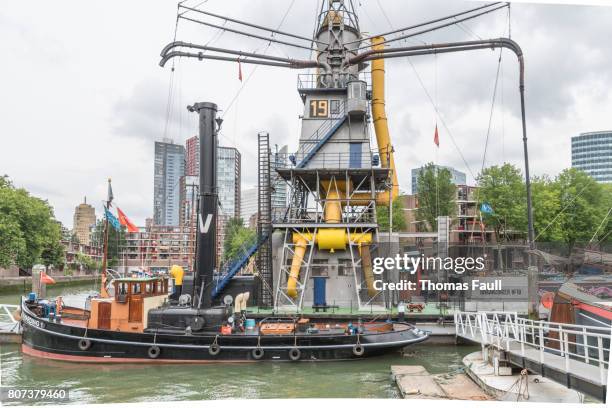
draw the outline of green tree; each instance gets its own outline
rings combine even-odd
[[[231,260],[235,259],[239,257],[251,246],[255,243],[256,239],[256,232],[251,229],[244,227],[234,234],[229,246],[228,251],[224,253],[224,260]]]
[[[98,265],[96,261],[89,256],[80,252],[76,254],[76,263],[77,263],[81,265],[86,269],[89,271],[93,271],[97,269]]]
[[[254,230],[244,227],[242,219],[237,217],[235,218],[230,218],[225,227],[225,236],[223,244],[224,251],[223,260],[226,261],[230,261],[240,256],[247,248],[255,243],[256,237],[256,233]]]
[[[53,210],[47,201],[32,196],[23,188],[15,188],[6,175],[0,178],[0,264],[5,267],[11,264],[16,264],[25,269],[31,268],[34,264],[42,262],[48,265],[60,262],[64,255],[60,253],[61,226],[54,218]]]
[[[401,197],[396,197],[393,201],[392,219],[393,227],[393,231],[397,232],[406,230],[406,225],[407,227],[405,216],[404,205]],[[378,222],[380,231],[389,231],[389,207],[382,205],[377,205],[376,210],[377,222]]]
[[[531,182],[534,229],[536,241],[541,242],[559,242],[563,241],[561,225],[557,216],[561,209],[559,185],[556,181],[551,179],[547,176],[541,177],[534,177]]]
[[[231,244],[235,235],[243,228],[243,220],[238,217],[233,217],[228,219],[228,220],[224,227],[225,229],[224,241],[223,244],[224,254],[227,254],[230,249]]]
[[[567,245],[570,254],[576,242],[587,243],[593,237],[608,211],[609,199],[605,194],[604,188],[585,172],[572,168],[561,171],[556,180],[558,184],[560,204],[563,213],[558,216],[563,239]]]
[[[607,215],[607,218],[601,228],[598,234],[597,242],[608,243],[612,242],[612,184],[606,184],[601,184],[602,188],[603,198],[603,209]]]
[[[429,163],[421,168],[417,178],[418,200],[417,216],[419,220],[424,220],[426,224],[424,229],[431,231],[437,231],[437,216],[456,216],[456,208],[455,199],[457,192],[456,186],[452,182],[452,176],[449,170],[445,168],[438,167],[432,163]]]
[[[509,231],[524,232],[527,224],[526,213],[526,195],[524,182],[520,171],[516,166],[506,163],[501,166],[492,166],[483,170],[477,179],[479,190],[478,194],[479,200],[478,204],[479,208],[484,203],[489,204],[493,210],[493,214],[482,213],[484,221],[486,224],[494,229],[498,241],[505,240]]]
[[[49,238],[44,247],[41,254],[41,263],[48,267],[52,265],[57,268],[61,268],[65,262],[65,253],[63,245],[61,243],[61,227],[58,222],[56,230],[51,232],[51,234],[47,237]]]

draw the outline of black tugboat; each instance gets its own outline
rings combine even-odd
[[[322,319],[315,322],[305,318],[285,318],[271,317],[252,319],[246,313],[246,304],[252,290],[245,290],[232,298],[233,304],[213,305],[213,276],[215,268],[216,241],[215,222],[217,214],[216,161],[218,121],[216,117],[217,107],[212,103],[198,103],[188,109],[199,113],[200,124],[200,193],[198,222],[196,272],[191,285],[183,285],[185,293],[176,300],[168,297],[168,278],[164,276],[140,277],[117,277],[107,284],[104,278],[100,296],[91,299],[87,308],[83,309],[63,306],[61,300],[37,299],[33,294],[22,300],[23,353],[33,356],[66,361],[116,363],[133,362],[199,363],[277,360],[290,361],[342,360],[378,355],[426,340],[429,335],[409,324],[389,321],[373,321],[367,323]]]

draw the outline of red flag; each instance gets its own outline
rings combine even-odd
[[[239,67],[238,74],[238,79],[242,82],[243,79],[241,65],[240,58],[237,59],[238,63],[238,69]]]
[[[434,142],[438,148],[439,146],[439,137],[437,124],[436,122],[434,138]]]
[[[40,279],[41,283],[50,284],[54,284],[56,283],[54,279],[48,275],[43,271],[41,271]]]
[[[133,233],[133,232],[137,232],[139,231],[137,227],[133,224],[121,210],[117,206],[118,218],[121,225],[126,226],[128,232]]]

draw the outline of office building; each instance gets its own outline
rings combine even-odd
[[[241,155],[236,148],[226,147],[218,147],[217,156],[217,184],[220,206],[220,214],[230,217],[240,217],[240,203],[241,181]]]
[[[241,191],[241,213],[240,215],[243,221],[243,224],[248,227],[249,225],[249,221],[253,215],[256,215],[258,211],[258,189],[255,187]]]
[[[607,183],[612,182],[612,130],[610,131],[604,131],[581,133],[580,135],[572,137],[572,167],[584,171],[597,181]]]
[[[155,142],[154,183],[154,222],[156,225],[171,226],[178,226],[180,219],[180,178],[184,175],[185,167],[185,150],[184,146],[175,144],[171,142]]]
[[[75,209],[73,220],[73,232],[76,236],[80,244],[87,245],[91,245],[91,230],[95,227],[96,219],[95,210],[93,206],[87,204],[85,196],[84,202],[78,205]]]
[[[450,171],[451,175],[451,180],[453,184],[458,185],[466,185],[466,174],[448,166],[443,166],[435,165],[436,168],[441,169],[446,169]],[[421,168],[416,168],[411,170],[412,194],[417,194],[418,192],[417,182],[418,176],[423,168],[424,167],[419,167]]]
[[[272,172],[272,190],[271,199],[273,220],[282,218],[287,208],[287,182],[276,176],[275,168],[287,167],[285,162],[288,155],[288,146],[286,145],[279,149],[281,150],[276,149],[272,156],[271,162]]]
[[[185,175],[180,178],[180,210],[179,221],[181,226],[186,226],[195,225],[197,210],[199,183],[199,177],[192,175]]]
[[[192,176],[197,176],[199,173],[199,147],[198,136],[194,136],[186,140],[185,149],[185,175]]]

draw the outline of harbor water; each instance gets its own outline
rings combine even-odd
[[[380,357],[362,360],[338,362],[310,362],[296,363],[286,362],[186,365],[139,365],[111,364],[107,365],[63,362],[40,359],[22,355],[19,345],[12,344],[0,345],[1,382],[3,386],[54,387],[67,387],[70,391],[71,403],[97,403],[224,399],[309,398],[399,398],[399,393],[390,376],[390,365],[423,365],[431,374],[452,372],[461,369],[463,356],[479,349],[475,347],[446,345],[432,345],[426,343],[407,348],[404,354],[399,352]],[[94,284],[77,287],[48,289],[48,296],[63,295],[66,303],[76,306],[83,302],[87,294],[95,290]],[[0,303],[17,304],[20,294],[0,296]]]

